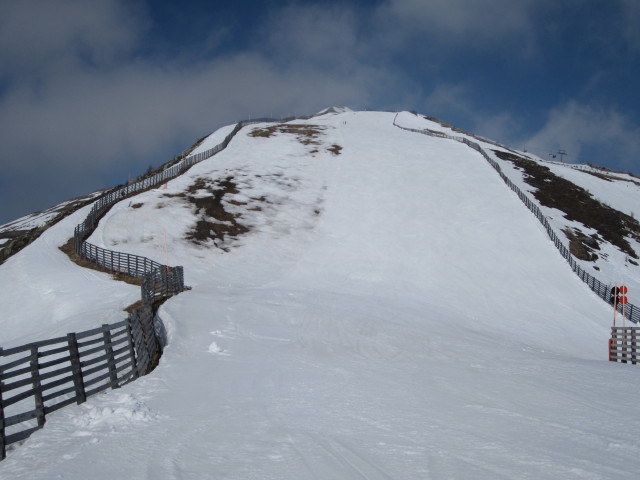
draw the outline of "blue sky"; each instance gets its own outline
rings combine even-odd
[[[0,0],[0,224],[96,189],[116,185],[172,158],[195,140],[221,126],[251,117],[314,113],[330,105],[345,105],[353,109],[408,110],[435,116],[468,131],[545,156],[564,148],[567,162],[587,162],[640,175],[640,3],[636,0],[467,0],[220,1],[184,0],[179,2],[140,0]]]

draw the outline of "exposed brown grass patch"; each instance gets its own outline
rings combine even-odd
[[[237,201],[232,199],[223,201],[225,196],[239,193],[233,175],[222,179],[214,180],[203,178],[198,178],[195,183],[191,185],[184,196],[191,203],[195,206],[195,214],[200,217],[193,228],[187,234],[187,239],[197,244],[203,244],[211,240],[218,246],[222,245],[228,237],[234,238],[248,232],[249,228],[239,222],[240,214],[228,212],[225,208],[225,203],[238,206],[246,205],[246,203]]]
[[[629,178],[621,177],[618,175],[624,172],[620,172],[608,173],[606,172],[612,172],[607,169],[600,167],[590,166],[601,171],[584,171],[591,175],[609,182],[617,181],[621,181],[628,182],[640,187],[640,182]],[[632,173],[626,173],[630,176],[635,177]],[[614,173],[619,173],[617,175]]]
[[[46,230],[60,221],[96,199],[92,198],[82,197],[69,202],[62,206],[51,210],[55,215],[44,225],[27,230],[11,230],[0,233],[0,238],[10,239],[0,247],[0,264],[13,255],[17,253],[37,239]]]
[[[314,155],[320,152],[319,146],[322,145],[320,137],[327,128],[326,126],[317,125],[295,124],[277,124],[259,128],[254,128],[248,135],[252,137],[257,137],[268,138],[277,134],[288,134],[295,135],[298,141],[302,144],[308,146],[314,146],[308,153]],[[341,145],[333,144],[326,149],[334,155],[339,155],[342,149]]]
[[[569,249],[572,255],[579,259],[587,261],[595,261],[600,257],[593,251],[600,250],[597,236],[588,236],[581,232],[582,231],[568,228],[563,230],[563,231],[569,240]]]
[[[130,314],[135,310],[141,308],[142,306],[142,301],[140,300],[138,300],[124,309],[123,311],[124,311]]]
[[[300,142],[305,145],[316,145],[320,144],[318,138],[326,128],[326,127],[318,125],[294,124],[277,124],[266,127],[253,129],[248,135],[252,137],[259,137],[268,138],[278,133],[295,135]]]
[[[340,155],[341,153],[342,148],[340,145],[334,144],[329,148],[328,147],[328,151],[335,155]]]
[[[105,273],[111,274],[114,279],[120,281],[130,284],[140,286],[142,283],[142,278],[131,276],[127,274],[118,272],[113,272],[105,268],[99,266],[77,255],[74,250],[74,239],[72,236],[66,243],[58,248],[67,255],[73,262],[82,267]]]
[[[600,237],[612,244],[631,257],[637,260],[638,256],[625,237],[633,238],[640,241],[640,223],[633,217],[610,207],[595,199],[589,192],[567,180],[552,173],[549,168],[526,158],[510,153],[494,150],[495,154],[500,158],[511,162],[525,172],[524,179],[528,184],[536,188],[533,194],[541,205],[563,211],[568,220],[577,221],[598,232]],[[575,242],[581,242],[586,249],[593,248],[589,244],[590,240],[585,243],[585,237],[575,236]]]

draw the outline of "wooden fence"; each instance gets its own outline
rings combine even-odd
[[[27,438],[35,431],[43,427],[48,414],[73,403],[81,404],[89,397],[109,388],[116,388],[149,372],[157,362],[160,352],[160,347],[153,323],[153,313],[150,306],[143,306],[123,321],[78,333],[70,333],[65,336],[7,349],[0,348],[0,387],[0,459],[5,459],[7,446]]]
[[[395,123],[394,118],[394,125],[401,129],[434,137],[451,139],[465,144],[480,153],[496,171],[511,190],[514,191],[524,204],[539,220],[547,232],[550,238],[560,253],[567,261],[573,270],[584,283],[601,298],[609,303],[610,285],[605,284],[583,269],[557,235],[537,204],[532,201],[526,194],[505,175],[497,161],[491,158],[485,150],[477,143],[472,141],[465,137],[447,135],[440,132],[436,132],[429,130],[421,130],[403,127]],[[632,304],[628,304],[624,310],[622,305],[617,306],[618,311],[631,321],[635,323],[640,323],[640,308]]]
[[[170,267],[141,256],[101,248],[85,241],[95,229],[101,217],[117,202],[127,197],[158,185],[185,172],[191,166],[214,155],[225,148],[240,129],[249,124],[276,121],[289,121],[297,117],[284,119],[257,119],[240,122],[220,144],[206,151],[187,157],[181,162],[153,176],[107,193],[96,201],[84,221],[74,229],[74,251],[81,257],[105,269],[143,279],[141,287],[141,306],[133,311],[126,320],[79,333],[70,333],[65,336],[7,349],[0,348],[0,461],[6,457],[7,446],[28,438],[33,432],[43,427],[48,414],[73,403],[82,404],[90,396],[109,388],[117,388],[151,371],[157,363],[166,339],[162,323],[154,320],[153,305],[157,297],[167,297],[185,290],[183,266]]]
[[[638,360],[637,349],[637,343],[640,331],[640,327],[612,327],[611,339],[609,342],[609,360],[616,362],[637,364]]]
[[[159,185],[186,172],[192,166],[214,155],[227,147],[231,140],[243,127],[251,124],[276,121],[287,122],[301,117],[289,117],[280,120],[269,118],[252,119],[239,122],[221,143],[205,151],[186,157],[180,162],[152,176],[131,184],[113,190],[100,197],[94,204],[84,221],[77,226],[74,232],[74,249],[77,255],[83,255],[83,244],[95,229],[101,217],[116,203],[134,194],[139,193]]]

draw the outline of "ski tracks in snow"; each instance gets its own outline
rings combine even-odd
[[[368,455],[361,452],[346,441],[336,437],[328,438],[323,438],[318,435],[308,434],[306,438],[307,443],[312,443],[309,450],[315,450],[313,455],[304,452],[300,446],[295,446],[296,444],[305,443],[305,439],[299,437],[292,445],[307,467],[314,479],[327,478],[327,471],[339,470],[340,476],[335,478],[342,478],[368,480],[391,480],[395,478],[382,468]],[[323,455],[318,455],[319,451]]]

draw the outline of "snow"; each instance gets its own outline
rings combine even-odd
[[[625,174],[602,172],[587,166],[574,166],[549,162],[545,162],[545,166],[549,167],[553,173],[564,178],[585,189],[592,194],[602,202],[612,207],[629,215],[636,216],[640,215],[640,178],[635,178]],[[621,180],[613,181],[608,181],[591,174],[594,173],[606,174],[610,177]]]
[[[479,478],[592,479],[634,478],[640,466],[639,421],[632,413],[639,401],[638,367],[606,362],[611,310],[577,278],[549,240],[541,226],[481,155],[461,143],[400,130],[392,125],[395,113],[346,111],[294,123],[326,126],[314,144],[304,144],[293,134],[279,133],[268,138],[247,135],[261,124],[243,128],[225,150],[162,187],[119,203],[104,217],[90,242],[185,267],[186,283],[194,288],[168,300],[159,311],[167,329],[168,344],[157,370],[131,384],[47,416],[47,424],[0,462],[0,478],[48,478],[285,479],[475,479]],[[44,315],[57,304],[41,294],[47,285],[54,300],[82,287],[73,307],[114,313],[133,290],[100,274],[88,273],[92,284],[84,286],[80,268],[61,257],[55,245],[69,236],[82,211],[54,228],[0,268],[0,284]],[[201,178],[222,179],[234,177],[238,193],[225,194],[224,203],[251,232],[219,244],[196,245],[184,239],[198,218],[193,205],[180,195]],[[38,339],[72,324],[48,323],[15,307],[5,324],[20,323],[11,339]],[[11,281],[19,263],[29,268],[22,282]],[[25,279],[42,274],[36,292]],[[327,150],[333,143],[343,147],[339,156]],[[87,328],[104,321],[88,315]]]
[[[50,221],[52,220],[64,210],[64,208],[77,201],[89,200],[89,199],[97,197],[103,193],[102,191],[97,191],[82,197],[64,202],[41,212],[34,213],[30,214],[8,223],[0,226],[0,233],[11,231],[28,230],[46,225]]]
[[[493,150],[508,151],[541,163],[551,169],[552,173],[564,178],[585,189],[602,202],[611,207],[634,217],[638,214],[634,211],[640,203],[640,180],[628,174],[611,172],[607,175],[617,180],[607,181],[588,172],[598,172],[597,169],[584,165],[574,166],[557,162],[550,162],[524,152],[515,151],[483,139],[453,130],[420,116],[402,112],[396,116],[396,123],[404,127],[425,131],[439,132],[458,139],[465,138],[480,144],[493,160],[497,162],[504,173],[524,192],[529,193],[529,199],[536,201],[532,192],[536,190],[525,182],[522,171],[518,170],[512,163],[501,159],[494,154]],[[608,243],[604,243],[598,253],[599,259],[594,262],[578,261],[582,268],[604,283],[610,285],[626,285],[629,289],[628,297],[631,304],[640,304],[640,267],[631,263],[627,255]],[[558,210],[538,205],[560,238],[564,238],[564,244],[568,247],[568,240],[563,232],[568,227],[582,231],[586,235],[599,233],[578,222],[567,220],[564,213]],[[632,238],[626,238],[634,251],[640,253],[640,242]]]
[[[610,182],[589,174],[594,169],[578,169],[554,162],[542,161],[544,165],[550,168],[553,173],[568,180],[585,189],[601,202],[629,215],[635,216],[634,210],[640,203],[640,182],[635,183],[628,181],[614,181]],[[637,265],[633,265],[626,254],[608,243],[604,243],[598,253],[599,259],[594,262],[589,262],[578,260],[582,267],[601,281],[612,286],[616,284],[629,286],[629,301],[634,304],[640,304],[640,269]],[[557,233],[564,239],[563,231],[568,227],[582,231],[586,235],[597,234],[597,231],[578,222],[567,220],[564,213],[558,210],[539,206]],[[526,184],[522,178],[522,173],[515,170],[512,163],[493,158],[500,163],[502,169],[510,172],[509,176],[524,191],[530,192],[533,188]],[[640,242],[632,238],[626,238],[635,252],[640,253]],[[613,175],[631,180],[630,176]],[[568,245],[566,238],[564,244]]]
[[[354,111],[345,106],[333,106],[322,110],[315,115],[315,117],[318,117],[329,114],[336,114],[352,112]]]
[[[224,139],[228,135],[229,135],[235,126],[236,125],[228,125],[217,130],[208,136],[191,152],[189,156],[204,152],[220,144]]]
[[[62,335],[71,332],[90,329],[105,323],[114,323],[124,319],[124,308],[140,299],[140,288],[112,280],[111,275],[80,267],[71,262],[59,248],[72,237],[75,226],[85,218],[90,209],[91,205],[84,207],[47,230],[34,242],[0,266],[0,288],[4,293],[0,299],[0,346],[7,348]]]

